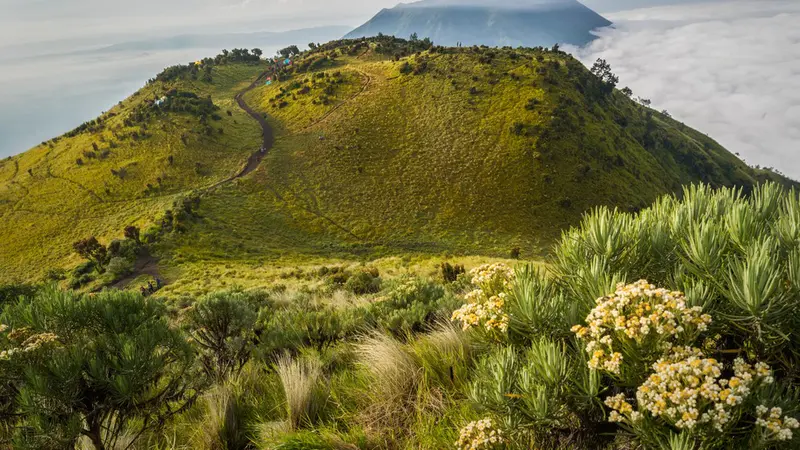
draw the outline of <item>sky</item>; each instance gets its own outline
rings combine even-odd
[[[143,0],[124,2],[113,0],[0,0],[0,123],[0,157],[18,153],[43,140],[62,133],[99,114],[140,87],[163,67],[215,54],[221,49],[204,47],[175,49],[113,51],[98,50],[114,44],[187,34],[250,33],[329,25],[358,26],[383,8],[395,6],[397,0]],[[600,37],[586,49],[568,49],[589,66],[599,57],[607,59],[624,86],[630,86],[638,96],[651,99],[655,108],[668,110],[674,117],[708,134],[753,165],[772,166],[800,180],[800,157],[795,153],[800,145],[800,25],[800,0],[731,0],[706,4],[695,0],[586,0],[582,1],[614,22],[615,27],[596,31]],[[258,42],[253,45],[274,52],[269,42]]]
[[[600,38],[584,49],[570,49],[588,66],[601,57],[607,60],[620,78],[620,86],[630,86],[635,95],[651,99],[654,108],[667,110],[674,117],[714,138],[730,151],[739,154],[748,164],[774,168],[796,179],[800,179],[800,24],[800,2],[792,0],[766,0],[744,1],[727,0],[724,4],[702,4],[651,8],[606,15],[616,27],[599,31]]]

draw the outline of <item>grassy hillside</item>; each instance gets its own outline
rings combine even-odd
[[[307,55],[279,82],[252,90],[245,98],[270,116],[280,138],[255,175],[202,207],[208,223],[219,225],[229,214],[217,214],[219,202],[266,228],[278,210],[318,238],[326,233],[346,242],[406,250],[440,251],[448,249],[505,254],[515,245],[529,255],[542,251],[562,229],[575,222],[585,209],[602,204],[634,210],[650,203],[655,197],[693,181],[705,181],[715,185],[753,185],[759,175],[708,137],[656,112],[635,103],[618,92],[600,101],[585,95],[592,76],[576,61],[565,54],[534,50],[453,49],[415,54],[397,60],[379,53],[387,44],[330,45]],[[258,240],[240,243],[248,247],[265,245],[264,240],[278,239],[263,228]],[[222,234],[234,237],[243,225],[239,223]],[[197,233],[211,234],[211,228],[198,227]]]
[[[213,67],[210,81],[185,77],[163,81],[154,81],[95,120],[66,135],[42,144],[22,154],[0,162],[0,262],[4,278],[34,278],[50,268],[73,264],[79,260],[72,250],[72,242],[93,235],[106,242],[121,235],[125,225],[148,225],[178,198],[189,191],[205,188],[233,176],[260,143],[260,130],[257,124],[234,103],[234,95],[248,86],[265,67],[257,63],[232,63]],[[152,102],[173,90],[174,108],[163,108],[158,112]],[[204,120],[198,113],[208,95],[218,109],[209,112]],[[187,93],[196,94],[199,98],[177,98]],[[194,108],[194,112],[180,111]]]
[[[580,62],[557,50],[429,47],[426,42],[384,38],[331,42],[295,57],[292,65],[278,72],[272,85],[259,84],[242,98],[266,118],[276,139],[256,171],[232,180],[261,141],[259,125],[236,105],[235,97],[266,69],[265,63],[212,64],[210,59],[197,69],[168,69],[149,85],[80,131],[42,145],[0,164],[0,261],[5,269],[1,278],[35,279],[52,267],[74,266],[80,260],[71,248],[74,241],[93,235],[105,243],[121,235],[124,226],[160,224],[164,211],[181,199],[193,198],[192,210],[180,232],[161,235],[149,250],[160,258],[160,269],[174,293],[206,291],[232,276],[231,283],[256,286],[273,281],[276,267],[313,266],[327,260],[360,261],[406,254],[423,261],[444,254],[507,257],[513,248],[528,259],[543,255],[563,229],[578,222],[582,212],[601,204],[633,212],[689,182],[703,181],[715,186],[741,185],[746,189],[774,174],[754,171],[705,135],[637,103],[619,91],[607,90]],[[167,92],[167,112],[151,104]]]

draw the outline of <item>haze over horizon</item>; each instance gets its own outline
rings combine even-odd
[[[368,20],[381,9],[396,6],[396,0],[341,0],[333,2],[318,0],[215,0],[159,2],[144,0],[131,4],[113,4],[99,0],[81,0],[67,4],[33,0],[0,0],[0,60],[5,70],[0,73],[0,156],[15,155],[46,139],[62,133],[95,116],[137,89],[164,67],[215,54],[227,45],[170,48],[161,39],[190,34],[200,38],[229,33],[251,33],[333,25],[353,28]],[[586,49],[571,49],[588,66],[599,56],[608,60],[621,79],[620,86],[630,85],[636,94],[653,100],[653,105],[713,137],[751,163],[773,167],[800,179],[800,165],[787,156],[800,140],[800,40],[795,23],[800,22],[800,7],[793,0],[726,2],[726,8],[700,4],[695,0],[584,0],[584,4],[611,19],[617,26],[597,31],[600,38]],[[116,44],[145,41],[158,43],[150,48],[118,48],[104,53],[88,51]],[[268,55],[281,46],[259,41],[246,46],[261,47]],[[302,47],[316,38],[292,42]],[[330,31],[329,39],[340,37]],[[640,9],[627,10],[635,3]]]

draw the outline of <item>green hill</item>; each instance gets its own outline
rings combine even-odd
[[[260,141],[260,130],[256,123],[234,103],[234,95],[248,86],[264,68],[260,63],[231,63],[214,67],[212,83],[189,77],[151,83],[98,118],[65,135],[42,144],[22,154],[0,161],[0,262],[3,278],[36,278],[50,268],[73,265],[80,259],[72,251],[72,242],[93,235],[106,242],[120,235],[126,225],[148,225],[181,195],[191,190],[207,188],[234,175]],[[170,105],[157,112],[152,102],[170,92]],[[159,78],[168,79],[168,70]]]
[[[741,185],[747,189],[773,174],[754,171],[708,137],[635,102],[618,91],[603,93],[604,87],[580,62],[561,52],[542,49],[426,48],[424,43],[382,38],[333,42],[301,54],[268,86],[261,82],[242,99],[268,119],[276,141],[256,170],[233,180],[261,141],[258,124],[237,106],[234,98],[266,69],[265,63],[231,61],[166,72],[82,131],[42,145],[0,164],[0,252],[4,278],[36,278],[50,268],[77,264],[71,243],[94,234],[104,243],[120,236],[125,225],[156,225],[177,200],[192,199],[192,210],[177,233],[159,233],[152,248],[161,259],[161,269],[176,290],[194,288],[199,278],[207,285],[223,275],[236,284],[264,275],[268,263],[289,265],[333,259],[358,260],[396,254],[440,254],[444,252],[505,256],[516,246],[527,256],[542,255],[564,227],[577,223],[583,212],[596,205],[610,205],[633,211],[689,182],[704,181],[715,186]],[[168,93],[175,110],[161,111],[150,103]]]

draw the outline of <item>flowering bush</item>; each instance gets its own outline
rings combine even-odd
[[[480,420],[471,422],[461,429],[459,437],[455,444],[456,448],[460,450],[484,450],[497,449],[502,447],[505,441],[502,431],[496,428],[491,419],[487,418]]]
[[[507,295],[506,291],[510,288],[514,275],[513,271],[506,265],[498,263],[479,266],[471,271],[472,283],[477,288],[466,294],[465,299],[467,303],[452,313],[452,320],[461,322],[463,329],[480,328],[493,333],[504,333],[508,330],[509,319],[504,309]]]
[[[615,293],[598,299],[597,305],[586,318],[587,326],[576,325],[571,330],[581,339],[587,341],[585,349],[590,356],[589,368],[606,371],[616,375],[621,375],[621,363],[627,358],[640,365],[631,367],[632,376],[636,377],[641,373],[642,365],[647,365],[673,345],[692,343],[701,331],[705,331],[712,320],[708,314],[702,314],[702,307],[688,307],[683,293],[657,288],[643,279],[631,285],[619,284]]]
[[[783,410],[779,407],[769,408],[763,405],[759,405],[756,409],[756,424],[763,435],[764,441],[783,441],[790,440],[794,437],[792,430],[797,429],[800,425],[797,419],[791,417],[783,416]]]
[[[637,412],[622,394],[607,398],[605,402],[612,410],[610,421],[625,422],[635,428],[645,413],[679,429],[712,428],[704,430],[708,435],[715,431],[722,433],[736,415],[736,411],[760,384],[769,384],[773,382],[772,372],[766,364],[758,363],[752,366],[739,357],[732,363],[733,377],[721,378],[724,369],[723,364],[715,359],[706,357],[700,349],[689,347],[675,348],[669,356],[661,359],[652,366],[654,371],[636,392]]]
[[[5,324],[0,324],[0,334],[4,334],[9,331],[5,337],[7,341],[3,346],[8,347],[0,351],[0,361],[7,361],[16,355],[30,354],[49,344],[57,345],[58,341],[58,335],[49,332],[37,333],[33,332],[30,327],[21,327],[13,330]],[[0,344],[4,341],[0,339]]]

